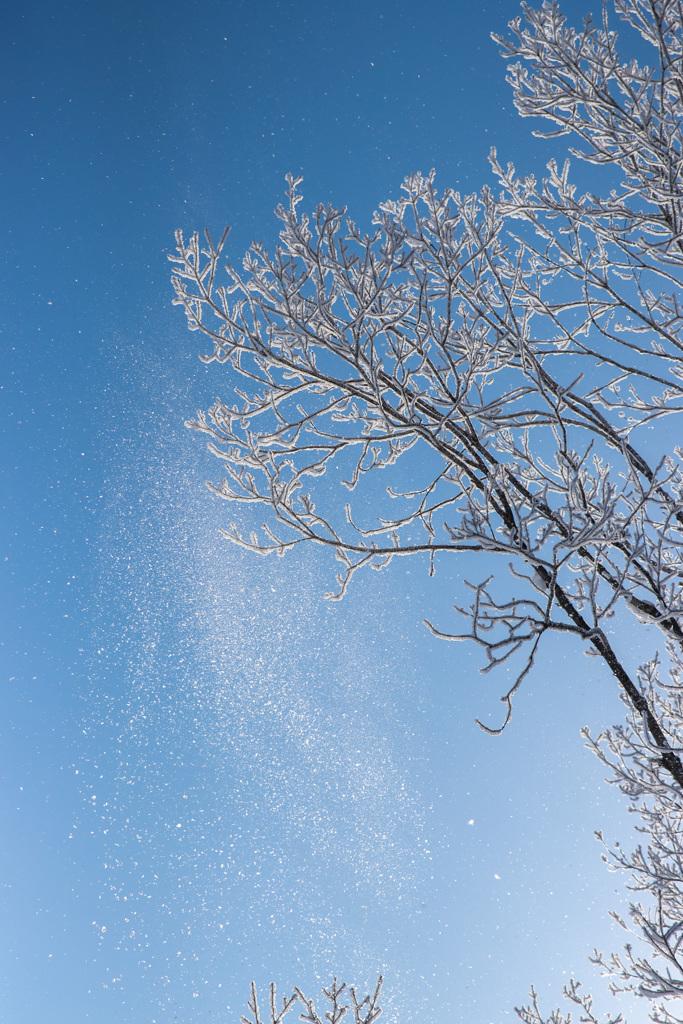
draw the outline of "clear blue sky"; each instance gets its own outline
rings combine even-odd
[[[6,5],[0,25],[3,261],[2,360],[2,786],[0,1020],[9,1024],[124,1024],[237,1022],[252,981],[302,985],[311,995],[335,973],[363,987],[385,972],[387,1018],[402,1024],[442,1020],[487,1024],[510,1021],[533,981],[551,1008],[570,972],[590,980],[585,958],[595,945],[619,944],[605,913],[625,900],[600,860],[593,829],[626,839],[626,815],[577,735],[583,723],[597,730],[622,717],[613,682],[567,644],[555,643],[525,687],[509,730],[498,740],[482,735],[473,718],[499,714],[503,679],[478,675],[479,653],[437,641],[419,624],[427,614],[447,628],[463,575],[486,576],[476,563],[446,565],[433,581],[416,562],[359,578],[343,603],[324,602],[336,566],[312,549],[275,561],[252,558],[219,538],[232,513],[203,487],[218,466],[182,422],[229,390],[228,378],[197,360],[198,341],[172,306],[168,262],[175,229],[233,226],[230,254],[236,260],[254,237],[273,244],[286,171],[304,175],[305,203],[346,203],[359,225],[414,171],[437,167],[437,183],[469,191],[489,181],[488,150],[539,174],[552,151],[514,112],[491,31],[502,31],[519,8],[509,0],[396,2],[242,0],[32,3]],[[574,0],[565,9],[578,22],[586,9]]]

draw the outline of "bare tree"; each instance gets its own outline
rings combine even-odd
[[[221,265],[227,239],[176,236],[175,300],[213,347],[203,360],[227,365],[234,393],[189,424],[209,437],[209,447],[225,464],[226,476],[212,491],[227,500],[265,506],[263,532],[244,536],[234,523],[224,536],[251,551],[280,554],[305,541],[328,546],[341,564],[334,598],[341,598],[355,573],[366,566],[382,569],[399,556],[425,557],[432,573],[441,559],[467,551],[502,558],[510,573],[470,584],[471,604],[456,608],[469,622],[461,634],[426,623],[438,637],[477,642],[486,654],[485,670],[515,664],[500,731],[511,717],[513,696],[532,667],[543,638],[554,631],[573,634],[610,667],[631,709],[630,724],[588,741],[640,815],[649,845],[628,857],[618,846],[607,855],[615,869],[628,871],[632,887],[651,896],[652,906],[631,905],[632,925],[653,953],[594,958],[615,984],[653,1000],[652,1022],[679,1022],[660,1001],[683,996],[683,903],[681,650],[683,643],[683,479],[672,417],[683,407],[683,11],[680,0],[613,0],[617,14],[651,63],[621,58],[607,12],[578,31],[568,28],[556,2],[524,10],[501,45],[519,113],[550,123],[545,137],[569,136],[572,154],[591,167],[591,191],[580,191],[570,178],[570,165],[551,162],[541,182],[491,158],[499,192],[437,192],[433,174],[407,177],[401,198],[381,204],[366,234],[342,210],[319,206],[312,216],[298,213],[300,179],[289,178],[288,203],[278,208],[280,243],[273,253],[255,243],[239,268]],[[656,658],[634,679],[610,640],[608,620],[621,607],[662,631],[673,666],[668,682],[660,683]],[[566,993],[588,1023],[597,1021],[589,998],[572,982]],[[517,1012],[526,1024],[545,1022],[533,991],[531,1005]],[[569,1022],[558,1009],[546,1024]],[[386,497],[376,487],[382,470]]]
[[[351,1005],[353,1016],[353,1024],[374,1024],[382,1012],[379,1002],[383,979],[380,974],[375,990],[359,1001],[354,986],[347,989],[352,1003],[344,1002],[344,994],[347,987],[345,983],[339,984],[336,977],[327,989],[322,989],[323,994],[329,1005],[322,1017],[318,1014],[313,1000],[308,998],[297,986],[290,996],[282,997],[279,1009],[275,984],[271,983],[269,993],[270,1012],[267,1019],[269,1024],[280,1024],[288,1012],[295,1007],[300,1008],[299,1019],[307,1024],[339,1024]],[[242,1024],[266,1024],[258,1004],[256,986],[252,981],[251,988],[251,997],[248,1004],[249,1016],[240,1017]]]
[[[608,197],[580,194],[554,162],[542,183],[491,162],[502,189],[497,199],[488,188],[469,196],[435,190],[434,173],[406,178],[401,199],[382,203],[366,235],[340,210],[319,206],[312,217],[298,214],[300,179],[289,178],[288,204],[278,208],[280,243],[273,254],[254,243],[240,269],[221,265],[228,232],[217,242],[178,235],[173,284],[192,330],[204,332],[213,348],[202,360],[227,365],[235,394],[189,424],[207,435],[227,474],[213,492],[230,501],[264,505],[268,514],[262,533],[243,536],[234,522],[224,536],[254,552],[280,554],[305,540],[332,548],[341,564],[335,598],[342,597],[354,573],[367,565],[380,570],[398,556],[422,555],[433,573],[438,559],[470,550],[503,557],[516,581],[512,598],[494,589],[494,577],[472,586],[468,631],[456,634],[426,623],[440,637],[471,640],[484,647],[487,670],[526,650],[503,699],[508,723],[515,694],[547,633],[572,632],[606,662],[662,750],[661,761],[683,787],[683,765],[609,639],[604,624],[621,602],[677,642],[682,642],[681,556],[682,523],[680,449],[651,454],[647,427],[679,411],[683,397],[683,315],[677,292],[683,267],[680,167],[683,93],[680,5],[674,0],[618,0],[617,10],[652,45],[656,67],[620,63],[608,21],[571,32],[553,2],[513,23],[511,41],[498,40],[507,56],[525,60],[508,73],[520,114],[550,119],[554,133],[578,136],[584,149],[572,151],[608,177]],[[387,481],[385,502],[372,489],[380,470]]]

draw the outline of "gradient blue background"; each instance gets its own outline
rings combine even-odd
[[[182,422],[231,388],[226,372],[199,363],[200,338],[187,332],[168,283],[174,229],[231,228],[230,255],[236,261],[254,237],[274,245],[286,171],[304,175],[305,205],[344,203],[361,226],[410,172],[437,167],[437,183],[467,192],[492,181],[486,157],[492,144],[524,170],[539,173],[558,146],[534,140],[512,106],[502,61],[489,37],[519,12],[516,2],[242,2],[30,3],[5,8],[1,21],[3,282],[2,287],[2,784],[0,1019],[8,1024],[139,1024],[238,1020],[252,979],[302,985],[311,995],[335,973],[363,987],[385,972],[387,1018],[405,1024],[443,1019],[482,1024],[511,1020],[533,981],[551,1009],[571,973],[593,982],[585,957],[596,946],[619,945],[606,910],[625,906],[620,880],[602,866],[593,828],[629,843],[628,815],[577,735],[583,723],[597,730],[623,717],[614,682],[568,642],[555,642],[525,686],[508,732],[496,740],[481,734],[473,717],[498,719],[505,679],[479,675],[479,652],[437,641],[420,624],[426,615],[448,630],[464,577],[483,579],[491,568],[465,559],[443,565],[433,581],[416,561],[359,577],[343,603],[324,602],[336,565],[317,550],[298,550],[283,561],[253,558],[221,540],[217,530],[236,515],[203,487],[221,468]],[[652,651],[632,647],[626,623],[619,636],[632,666]],[[587,12],[575,0],[564,7],[575,23]]]

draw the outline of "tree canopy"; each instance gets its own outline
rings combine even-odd
[[[631,724],[590,742],[641,815],[651,844],[647,852],[609,855],[657,904],[653,912],[631,907],[638,931],[668,966],[664,973],[633,954],[598,962],[625,986],[653,999],[683,994],[683,968],[678,959],[682,912],[680,653],[683,640],[683,480],[675,431],[660,428],[683,405],[683,184],[683,10],[677,0],[615,0],[615,11],[637,43],[638,59],[624,59],[607,12],[577,30],[569,28],[556,2],[524,8],[506,38],[493,36],[510,63],[508,77],[520,115],[545,121],[545,137],[568,136],[571,154],[590,166],[590,191],[573,184],[569,160],[550,162],[542,180],[490,159],[497,184],[470,195],[436,187],[434,173],[408,176],[400,198],[381,203],[367,234],[343,210],[323,205],[301,215],[300,179],[288,177],[287,203],[277,208],[281,241],[273,252],[255,243],[239,267],[223,260],[229,235],[178,236],[173,283],[191,330],[201,331],[212,347],[201,359],[226,366],[231,394],[189,424],[207,436],[227,475],[211,489],[222,498],[265,508],[263,531],[245,536],[234,522],[224,536],[253,552],[282,554],[305,541],[331,548],[340,564],[334,598],[341,598],[360,568],[385,568],[395,557],[423,557],[433,573],[440,560],[468,550],[486,555],[486,579],[469,583],[471,602],[455,608],[468,620],[462,633],[427,624],[445,640],[472,640],[486,652],[485,670],[513,663],[500,730],[509,722],[513,700],[548,633],[572,633],[614,673],[631,710]],[[663,683],[656,657],[634,678],[610,637],[608,621],[620,607],[660,629],[673,669]],[[518,1012],[528,1024],[542,1022],[536,1004]],[[515,580],[512,598],[493,559]],[[568,995],[596,1020],[576,987]],[[652,1021],[678,1020],[655,1006]]]

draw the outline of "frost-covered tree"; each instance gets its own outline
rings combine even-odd
[[[373,1024],[382,1013],[379,1001],[383,980],[380,974],[374,993],[370,993],[359,1000],[354,987],[347,988],[345,983],[339,984],[335,977],[327,989],[322,989],[326,1002],[322,1017],[317,1012],[314,1001],[310,999],[296,986],[291,995],[277,999],[276,985],[271,983],[269,993],[269,1012],[266,1018],[263,1017],[258,1001],[256,987],[252,981],[251,996],[248,1006],[249,1016],[241,1016],[241,1024],[280,1024],[289,1011],[295,1008],[299,1009],[299,1019],[307,1024],[338,1024],[351,1006],[353,1017],[353,1024]],[[346,991],[350,997],[350,1004],[345,995]]]
[[[581,144],[571,151],[592,166],[596,188],[605,177],[605,194],[580,193],[571,182],[569,164],[550,163],[548,178],[521,177],[491,158],[501,189],[467,196],[436,189],[433,174],[405,179],[402,198],[381,204],[370,233],[362,233],[343,211],[320,205],[312,216],[298,214],[300,179],[289,178],[288,204],[278,208],[281,242],[273,253],[254,243],[239,269],[221,262],[227,240],[179,236],[173,283],[192,330],[203,331],[213,348],[203,359],[226,366],[231,393],[190,425],[206,434],[228,475],[212,490],[223,499],[265,507],[263,532],[244,537],[234,522],[224,535],[254,552],[280,554],[305,541],[331,548],[341,564],[335,597],[342,597],[354,574],[363,567],[383,568],[400,556],[425,557],[432,573],[439,560],[468,551],[501,558],[515,580],[513,593],[494,576],[470,585],[469,628],[460,634],[427,623],[436,634],[451,640],[470,639],[485,648],[488,670],[525,651],[504,697],[507,724],[515,692],[533,664],[544,637],[556,631],[573,634],[605,662],[647,725],[668,770],[683,787],[683,764],[609,638],[605,623],[621,603],[676,642],[683,641],[681,588],[683,519],[680,447],[654,449],[648,428],[680,411],[683,394],[683,313],[678,292],[683,271],[683,188],[681,181],[683,78],[680,5],[674,0],[617,0],[617,11],[651,46],[654,66],[622,61],[608,20],[572,32],[553,2],[511,24],[512,38],[498,41],[507,57],[524,60],[509,69],[519,113],[552,122],[551,135],[571,135]]]
[[[263,531],[245,536],[235,523],[224,533],[231,541],[261,554],[278,553],[308,541],[332,549],[341,565],[333,598],[341,598],[358,569],[384,568],[397,557],[423,557],[433,573],[441,560],[469,551],[484,554],[486,581],[470,583],[471,604],[455,608],[469,621],[462,633],[427,623],[439,637],[477,642],[486,654],[485,669],[513,665],[500,731],[510,719],[513,699],[548,633],[571,633],[615,675],[631,710],[631,725],[606,734],[596,747],[639,812],[650,846],[628,857],[616,847],[611,862],[654,900],[652,908],[632,907],[633,925],[652,950],[652,962],[633,953],[598,961],[616,982],[654,1000],[683,995],[678,945],[683,933],[681,815],[682,794],[680,660],[683,637],[683,479],[675,423],[683,404],[683,11],[679,0],[614,0],[639,59],[623,59],[607,12],[578,31],[568,28],[556,2],[524,10],[507,39],[499,38],[519,113],[546,121],[546,137],[569,136],[571,153],[590,167],[590,189],[573,184],[569,162],[549,162],[547,178],[522,177],[490,155],[498,186],[472,195],[436,190],[434,174],[406,178],[401,198],[381,204],[368,234],[331,206],[300,215],[300,179],[289,178],[288,202],[279,208],[280,243],[273,253],[255,243],[239,267],[222,262],[227,240],[179,236],[173,283],[190,325],[212,343],[204,361],[226,365],[231,394],[189,425],[206,434],[227,475],[211,489],[222,498],[265,508]],[[674,667],[669,683],[658,685],[656,660],[635,678],[615,647],[608,621],[620,607],[659,627]],[[575,985],[567,991],[587,1021],[597,1019]],[[520,1015],[529,1024],[543,1021],[535,999]],[[652,1021],[678,1020],[654,1003]]]

